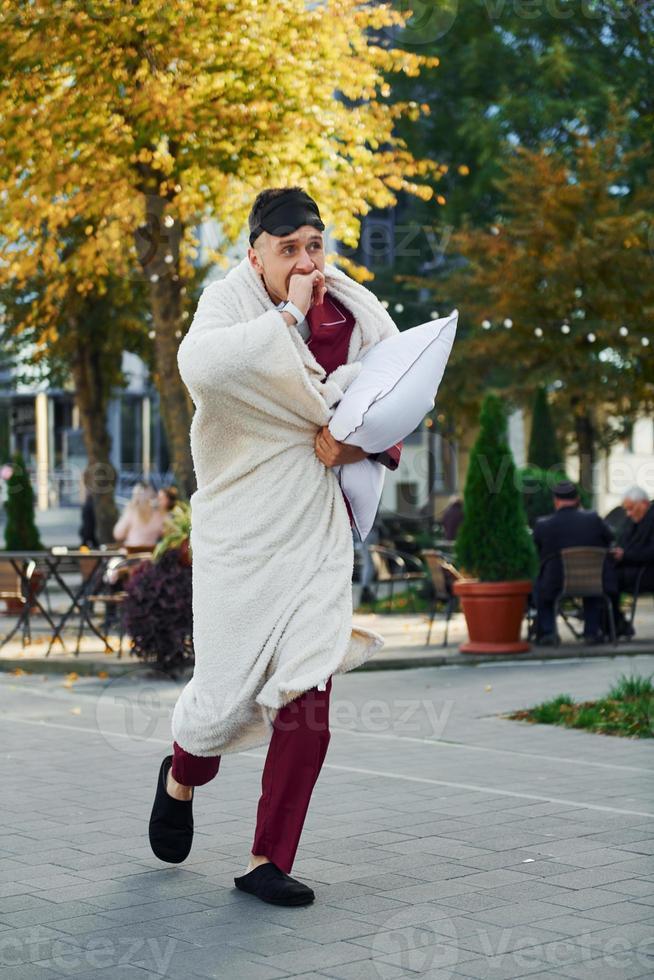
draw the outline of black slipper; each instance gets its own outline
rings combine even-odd
[[[233,878],[236,887],[257,897],[271,904],[286,906],[299,906],[310,904],[315,898],[313,890],[280,870],[275,864],[269,862],[261,865],[245,875]]]
[[[192,806],[193,800],[183,801],[175,799],[168,794],[166,787],[168,772],[172,764],[172,754],[164,758],[159,771],[156,793],[149,824],[149,839],[154,854],[161,860],[172,863],[179,863],[187,857],[191,849],[194,829]]]

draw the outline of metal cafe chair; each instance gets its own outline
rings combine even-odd
[[[572,633],[579,639],[580,634],[574,629],[562,608],[563,599],[602,598],[607,612],[611,642],[615,645],[617,641],[612,602],[604,588],[603,577],[604,568],[609,552],[607,548],[582,546],[566,548],[559,552],[563,569],[563,581],[562,588],[555,600],[555,620],[561,614]],[[560,644],[560,636],[556,630],[557,644]]]
[[[44,589],[46,582],[45,576],[41,575],[38,580],[32,578],[37,568],[37,562],[33,559],[28,559],[21,573],[9,559],[0,555],[0,599],[14,601],[19,610],[17,618],[13,628],[0,642],[0,647],[8,642],[22,626],[22,647],[32,642],[31,621],[32,609],[36,598]],[[40,603],[36,606],[40,609]]]
[[[380,585],[386,585],[390,587],[389,600],[392,607],[392,603],[395,585],[404,583],[408,586],[412,583],[423,582],[428,578],[423,563],[415,556],[380,545],[370,545],[368,549],[375,573],[373,587],[376,600]],[[414,594],[410,592],[413,609],[416,611]]]
[[[152,552],[133,549],[131,554],[124,558],[113,557],[105,567],[101,568],[99,574],[91,559],[80,559],[80,565],[83,577],[87,578],[88,586],[84,591],[81,601],[86,612],[90,616],[94,603],[99,602],[104,603],[106,619],[109,608],[113,607],[117,611],[119,642],[118,657],[122,657],[124,633],[123,605],[128,594],[124,587],[129,578],[142,562],[151,560]],[[79,653],[84,626],[85,616],[80,616],[75,654]],[[106,572],[111,572],[111,577],[117,579],[115,584],[122,583],[123,587],[111,590]]]
[[[445,627],[442,647],[447,646],[449,623],[456,604],[456,599],[452,587],[454,582],[461,577],[459,571],[438,551],[434,549],[423,549],[420,553],[426,564],[430,575],[433,593],[428,633],[426,645],[429,646],[434,618],[439,605],[445,606]]]
[[[647,590],[642,590],[642,581],[645,573],[648,569],[648,566],[644,565],[639,570],[632,592],[632,599],[627,620],[630,626],[633,627],[637,604],[641,595],[646,594]]]

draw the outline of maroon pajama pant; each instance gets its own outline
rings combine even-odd
[[[297,849],[312,791],[322,766],[330,739],[328,719],[332,680],[330,676],[324,692],[313,688],[279,710],[273,723],[273,731],[262,775],[262,793],[258,804],[256,830],[251,852],[255,855],[266,857],[286,873],[290,873]],[[207,783],[218,774],[221,756],[201,757],[189,754],[174,741],[173,748],[172,777],[183,786],[198,786]]]

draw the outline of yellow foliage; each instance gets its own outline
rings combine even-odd
[[[220,262],[241,233],[254,196],[266,186],[303,184],[318,201],[327,224],[346,245],[357,245],[361,216],[372,208],[392,207],[400,190],[430,200],[433,191],[423,182],[438,175],[438,163],[414,158],[394,131],[398,118],[416,119],[430,110],[426,104],[393,102],[392,73],[419,74],[421,67],[438,65],[438,59],[374,42],[374,34],[404,23],[412,14],[357,0],[327,0],[316,6],[301,0],[211,0],[141,1],[99,0],[84,5],[75,0],[37,0],[20,6],[0,0],[0,40],[5,64],[0,99],[0,280],[24,283],[38,271],[49,284],[48,295],[40,298],[32,321],[45,331],[53,327],[70,288],[82,296],[99,289],[105,276],[127,276],[139,265],[133,241],[151,195],[165,197],[163,214],[176,218],[183,230],[176,270],[182,279],[192,274],[198,244],[192,231],[210,216],[218,220],[225,240],[211,254]],[[73,221],[86,232],[78,249],[63,255],[62,240]],[[369,278],[367,270],[342,262],[359,279]]]

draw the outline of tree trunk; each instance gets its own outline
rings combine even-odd
[[[190,448],[189,432],[193,413],[192,404],[179,373],[177,362],[177,352],[179,340],[175,333],[181,329],[179,282],[167,276],[151,285],[152,312],[156,335],[155,340],[156,368],[154,379],[159,393],[162,416],[168,442],[173,468],[180,491],[188,498],[195,489],[195,479]]]
[[[145,171],[144,179],[145,219],[135,236],[136,249],[143,273],[149,283],[155,339],[154,343],[156,367],[152,377],[159,392],[161,411],[174,473],[181,492],[189,497],[195,489],[195,479],[190,448],[189,432],[193,414],[193,404],[180,376],[177,363],[177,351],[182,334],[181,299],[183,285],[179,273],[179,250],[182,234],[182,224],[165,213],[167,202],[165,198],[150,192],[147,188],[157,186],[159,178]]]
[[[595,429],[591,413],[586,409],[580,409],[575,415],[575,430],[579,461],[579,482],[581,487],[593,497],[593,481],[595,457]]]
[[[114,497],[117,474],[110,460],[111,438],[106,424],[108,399],[106,394],[100,353],[89,343],[84,343],[84,336],[80,334],[80,343],[71,360],[72,373],[75,384],[85,446],[88,459],[87,473],[85,482],[93,497],[98,543],[108,543],[113,541],[112,529],[117,519],[117,510]]]

